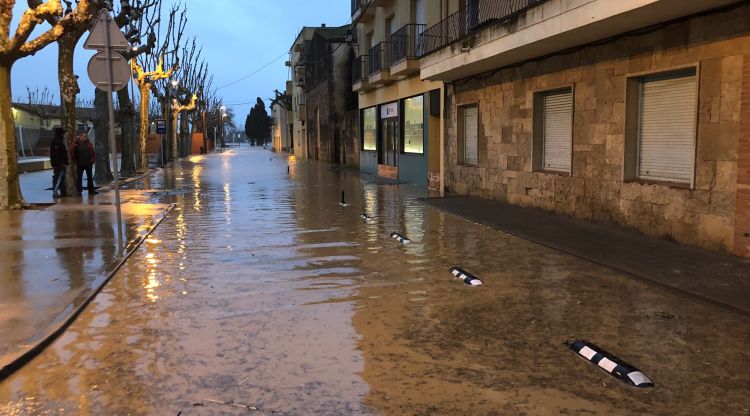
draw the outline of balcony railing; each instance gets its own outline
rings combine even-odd
[[[360,9],[365,7],[371,0],[351,0],[351,16],[354,16],[356,12]]]
[[[503,22],[511,19],[531,8],[548,0],[469,0],[467,6],[438,23],[424,30],[420,39],[418,51],[419,56],[423,56],[435,51],[463,38],[490,23]]]
[[[365,73],[365,64],[367,56],[366,55],[362,55],[355,58],[352,65],[352,85],[359,83],[363,80]]]
[[[389,46],[390,42],[381,42],[369,49],[368,70],[369,76],[377,73],[384,69],[388,69],[390,64],[389,55]]]
[[[391,66],[404,60],[410,58],[414,58],[418,57],[418,48],[422,33],[423,33],[427,25],[419,24],[408,24],[403,27],[391,35],[390,44],[390,62]]]

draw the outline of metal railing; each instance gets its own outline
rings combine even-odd
[[[368,55],[369,57],[368,62],[369,76],[379,72],[384,69],[388,69],[390,61],[389,58],[389,46],[390,42],[383,41],[370,48]]]
[[[424,30],[419,43],[419,56],[423,56],[435,51],[463,38],[490,23],[503,22],[511,19],[531,8],[543,3],[548,0],[469,0],[467,6],[438,23]]]
[[[352,85],[356,84],[362,81],[364,77],[365,73],[365,64],[367,60],[367,55],[360,55],[353,60],[352,67]]]
[[[356,12],[360,9],[364,9],[364,7],[372,0],[351,0],[351,16],[354,16]]]
[[[403,27],[391,35],[390,42],[390,62],[391,66],[408,58],[415,58],[419,56],[418,53],[419,40],[426,27],[424,24],[408,24]]]

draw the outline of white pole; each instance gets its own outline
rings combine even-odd
[[[20,140],[22,157],[26,157],[25,152],[25,147],[23,137],[23,127],[21,126],[19,126],[19,136]]]
[[[122,255],[123,247],[123,236],[121,206],[119,184],[119,174],[116,145],[114,107],[112,95],[114,91],[114,80],[112,62],[112,53],[110,33],[110,25],[112,21],[111,15],[107,14],[107,19],[105,51],[108,70],[108,86],[107,90],[109,118],[109,133],[114,182],[118,244],[118,252]]]

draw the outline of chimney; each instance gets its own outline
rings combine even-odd
[[[323,22],[321,25],[322,28],[325,28],[326,26],[325,22],[324,24]]]

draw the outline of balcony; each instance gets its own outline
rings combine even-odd
[[[376,85],[388,83],[392,80],[390,73],[390,61],[389,57],[390,53],[390,42],[381,42],[369,49],[368,73],[369,75],[369,83],[372,85]]]
[[[367,57],[366,55],[362,55],[355,58],[352,64],[352,89],[354,92],[365,91],[369,88],[369,80],[366,74]]]
[[[734,3],[734,0],[641,0],[637,1],[585,0],[572,2],[568,0],[476,0],[468,6],[435,25],[425,29],[419,42],[420,68],[420,77],[427,80],[452,81],[537,58],[613,36]]]
[[[373,19],[375,14],[375,6],[370,3],[374,0],[351,0],[351,10],[352,22],[358,22],[363,23],[369,21]]]
[[[419,43],[421,36],[427,25],[419,24],[408,24],[403,27],[391,35],[390,46],[390,75],[400,77],[409,75],[419,71],[419,50],[421,45]]]
[[[420,55],[426,55],[464,38],[491,23],[500,23],[509,20],[542,3],[547,0],[476,0],[457,12],[451,15],[442,21],[423,31]]]

